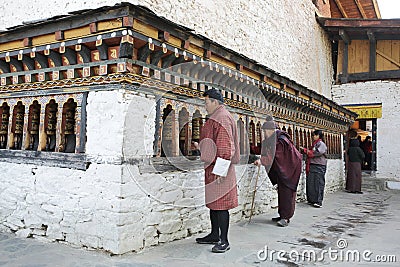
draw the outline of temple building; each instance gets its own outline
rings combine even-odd
[[[357,113],[357,121],[350,127],[356,130],[363,140],[370,135],[372,142],[372,152],[370,166],[367,166],[373,177],[385,180],[400,180],[400,167],[399,162],[400,154],[397,150],[400,146],[395,140],[400,124],[398,106],[400,102],[398,98],[400,86],[400,19],[378,19],[366,15],[364,9],[360,9],[362,16],[358,17],[342,9],[338,16],[333,18],[318,18],[320,25],[325,29],[333,43],[333,48],[335,75],[335,83],[332,87],[332,99],[347,108]]]
[[[125,3],[71,12],[67,15],[54,14],[52,18],[27,22],[0,32],[0,172],[0,231],[14,231],[18,236],[40,238],[104,250],[119,254],[187,237],[209,229],[208,212],[204,206],[203,165],[191,144],[198,140],[206,115],[202,95],[206,89],[217,88],[223,93],[226,105],[237,122],[242,158],[237,166],[239,205],[230,215],[234,222],[249,217],[253,190],[257,185],[256,213],[263,213],[275,208],[277,196],[263,170],[257,180],[257,168],[247,162],[250,154],[260,154],[262,135],[260,127],[268,114],[273,116],[280,127],[291,135],[297,147],[311,145],[313,129],[323,129],[328,148],[327,193],[343,188],[345,174],[344,145],[347,132],[359,115],[353,104],[384,107],[384,102],[373,99],[359,103],[346,91],[388,86],[393,90],[400,85],[391,81],[369,82],[370,78],[385,80],[398,77],[396,70],[379,66],[380,58],[371,54],[368,62],[375,60],[377,66],[358,64],[356,49],[351,46],[359,43],[366,49],[386,47],[387,33],[393,39],[396,31],[381,21],[384,33],[367,23],[369,29],[352,31],[347,19],[330,18],[335,10],[330,2],[340,3],[342,1],[298,1],[287,3],[272,1],[263,6],[258,2],[250,11],[244,6],[223,10],[230,19],[235,12],[243,12],[241,28],[234,32],[235,24],[206,29],[212,22],[205,19],[216,19],[212,11],[208,18],[203,4],[189,6],[184,1],[173,8],[145,0],[141,5]],[[276,17],[264,18],[266,36],[250,22],[260,10],[274,10]],[[302,31],[287,25],[287,35],[280,35],[278,24],[284,24],[286,10],[294,13],[291,19]],[[204,15],[201,27],[193,31],[183,14],[184,10],[188,20],[199,21],[198,12]],[[305,197],[305,176],[303,172],[298,192],[299,202]],[[370,16],[378,18],[377,7],[371,6]],[[390,38],[393,50],[398,44]],[[354,50],[354,63],[348,54]],[[393,58],[390,64],[398,66]],[[32,4],[46,2],[38,0]]]

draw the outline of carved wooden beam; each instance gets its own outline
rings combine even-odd
[[[170,67],[173,61],[176,60],[176,57],[174,53],[171,53],[171,54],[167,56],[162,59],[162,68],[165,68]]]
[[[152,51],[150,49],[148,45],[149,44],[146,44],[144,45],[140,48],[138,50],[138,57],[137,57],[139,61],[146,62],[146,60]]]
[[[100,58],[102,60],[107,60],[108,58],[108,46],[104,41],[100,42],[99,43],[99,39],[96,43],[96,47],[99,52]]]
[[[8,63],[3,60],[0,60],[0,69],[1,69],[3,73],[9,73],[10,71],[10,67]]]
[[[35,65],[34,60],[30,57],[26,55],[23,55],[22,58],[22,62],[28,69],[29,70],[33,70],[35,69]]]
[[[10,64],[14,66],[18,72],[23,71],[23,66],[21,61],[19,61],[16,59],[12,57],[10,57]]]
[[[165,53],[161,50],[157,50],[159,51],[155,51],[150,54],[150,64],[153,65],[157,66],[159,62],[161,59],[161,58],[164,54]]]
[[[73,49],[67,48],[66,48],[64,53],[63,54],[67,61],[68,61],[67,64],[69,65],[73,65],[77,64],[77,58],[76,53]]]
[[[36,53],[34,58],[36,62],[40,65],[41,69],[46,68],[48,68],[48,61],[47,57],[42,54],[38,53]]]
[[[134,46],[133,43],[125,42],[124,42],[120,44],[119,54],[119,58],[132,58],[134,49],[133,50]]]
[[[84,63],[88,63],[91,62],[91,51],[86,45],[80,44],[75,46],[75,49],[80,56],[81,56]]]
[[[185,60],[183,56],[179,55],[171,64],[171,66],[177,65],[182,63],[186,61]]]
[[[53,50],[50,50],[50,52],[48,56],[53,62],[54,63],[56,67],[62,66],[62,59],[60,53],[57,52]]]

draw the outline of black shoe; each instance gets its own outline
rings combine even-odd
[[[217,253],[223,253],[230,249],[229,243],[225,242],[224,243],[220,242],[219,243],[215,245],[212,249],[212,252]]]
[[[277,224],[277,225],[281,227],[285,227],[288,226],[289,222],[289,220],[287,219],[282,219],[278,221]]]
[[[363,192],[361,191],[355,191],[356,194],[363,194]]]
[[[271,219],[273,220],[272,221],[276,222],[282,219],[280,218],[282,217],[275,217]]]
[[[313,207],[319,208],[322,208],[322,204],[316,203],[315,204],[314,202]]]
[[[218,237],[214,237],[210,234],[206,236],[201,238],[196,238],[196,242],[200,244],[217,244],[219,242],[219,238]]]

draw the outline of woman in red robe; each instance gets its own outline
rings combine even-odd
[[[301,173],[302,157],[299,151],[295,147],[287,132],[279,130],[275,130],[275,124],[271,117],[269,117],[262,127],[264,131],[265,138],[262,143],[261,158],[254,163],[259,166],[261,164],[266,168],[269,177],[273,185],[278,184],[278,209],[279,217],[271,219],[276,222],[278,226],[284,227],[288,225],[292,216],[294,215],[297,189]]]

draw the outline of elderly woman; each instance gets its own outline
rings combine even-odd
[[[271,219],[276,222],[278,226],[284,227],[288,226],[290,220],[294,214],[295,208],[297,187],[300,179],[302,158],[300,152],[297,150],[292,141],[289,134],[276,128],[272,117],[268,116],[266,121],[262,127],[265,138],[262,143],[261,154],[261,158],[255,161],[254,164],[258,166],[263,165],[268,173],[270,180],[273,185],[277,184],[278,196],[278,209],[279,217]]]

